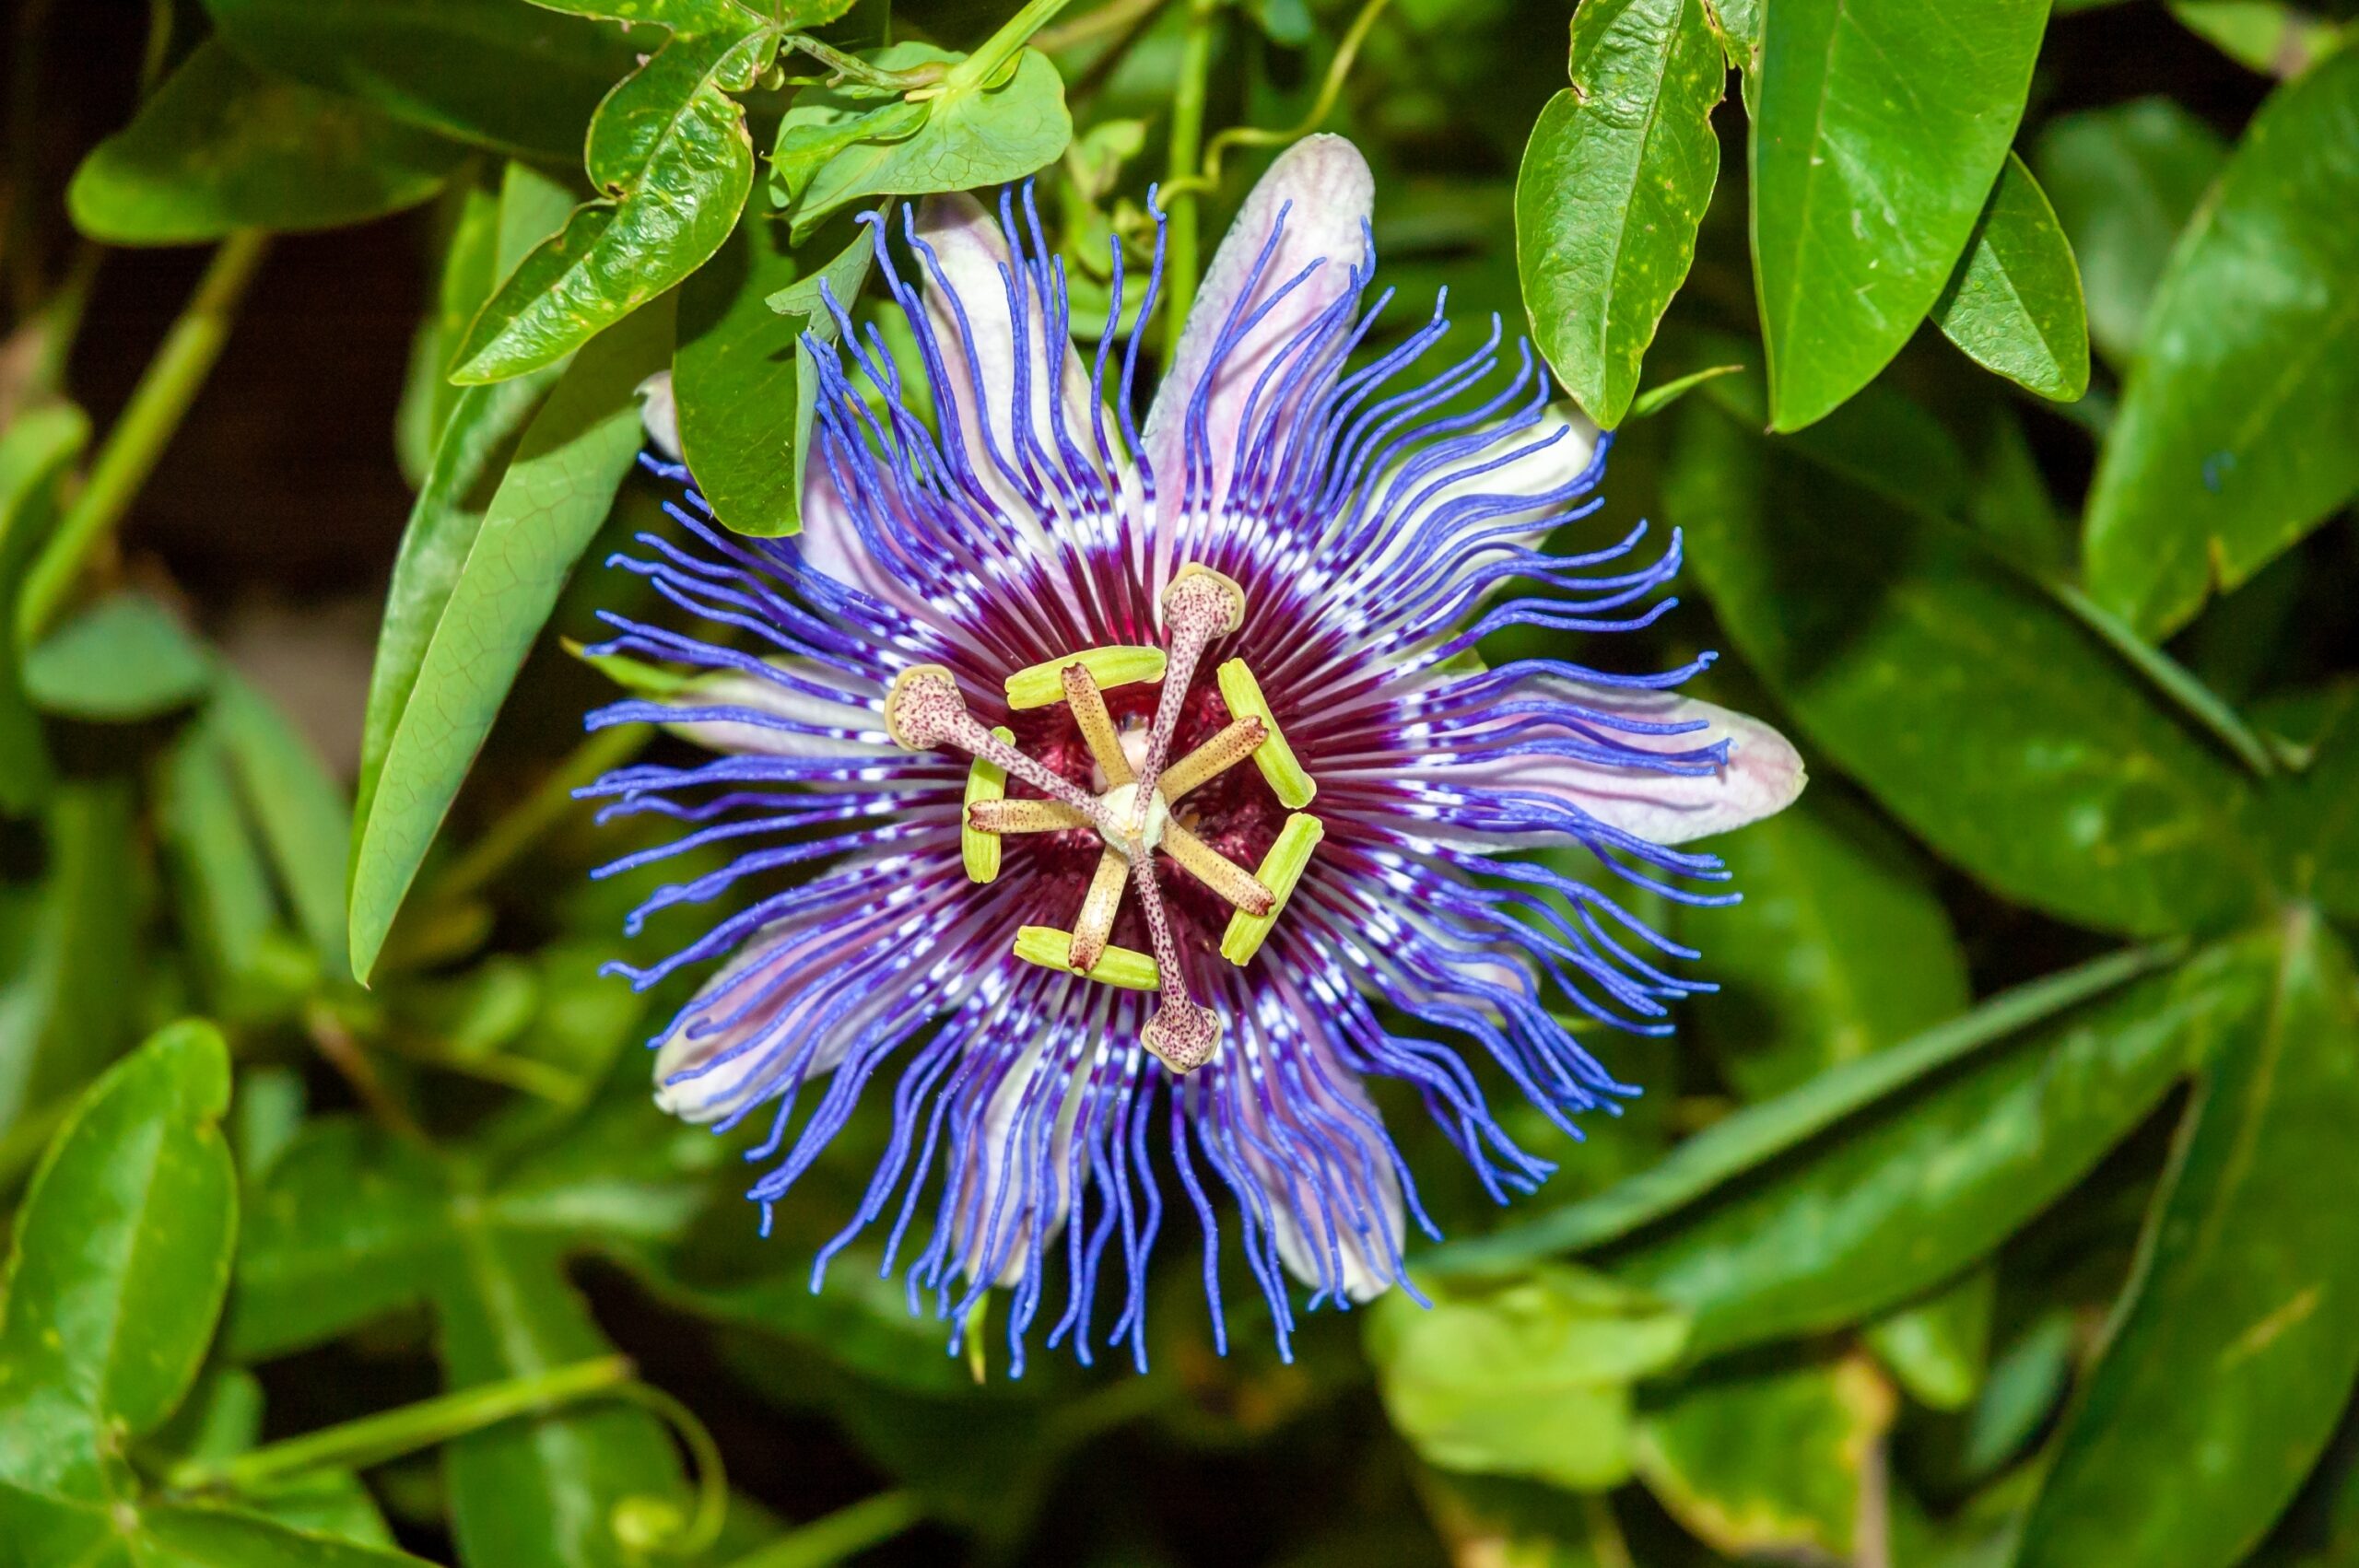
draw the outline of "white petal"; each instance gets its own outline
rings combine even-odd
[[[1035,1167],[1027,1147],[1014,1150],[1022,1165],[1010,1171],[1010,1136],[1028,1146],[1039,1136],[1031,1127],[1056,1084],[1041,1082],[1023,1130],[1016,1124],[1027,1092],[1043,1072],[1063,1067],[1063,1058],[1051,1064],[1043,1059],[1057,1031],[1045,1026],[994,1089],[968,1159],[980,1161],[979,1182],[973,1180],[955,1211],[961,1231],[963,1264],[971,1277],[1004,1244],[1007,1254],[992,1283],[1003,1289],[1020,1283],[1036,1251],[1059,1235],[1070,1211],[1073,1194],[1066,1176],[1074,1130],[1083,1104],[1093,1053],[1083,1050],[1066,1076],[1049,1141],[1047,1192],[1023,1190],[1021,1183]],[[1004,1191],[1012,1178],[1019,1185]]]
[[[735,708],[798,723],[884,734],[880,709],[860,699],[862,694],[847,688],[839,697],[824,697],[744,672],[727,671],[696,679],[669,699],[672,706],[691,709]],[[896,755],[900,750],[887,739],[863,740],[831,737],[728,720],[703,720],[670,725],[676,733],[710,750],[725,754],[792,756],[837,756],[848,755]],[[810,659],[792,658],[774,661],[779,670],[816,685],[840,685],[847,679],[841,673]]]
[[[1556,795],[1606,824],[1658,844],[1675,845],[1731,830],[1776,813],[1797,799],[1806,783],[1805,765],[1791,744],[1773,728],[1746,715],[1671,692],[1630,691],[1548,677],[1518,688],[1517,696],[1541,695],[1653,723],[1703,722],[1706,728],[1670,735],[1605,731],[1614,741],[1638,749],[1669,753],[1691,752],[1725,739],[1731,743],[1729,760],[1711,774],[1684,774],[1603,765],[1552,755],[1518,755],[1438,769],[1436,775],[1460,783]],[[1480,744],[1482,731],[1476,731],[1464,743]]]
[[[675,397],[671,371],[667,369],[651,373],[634,389],[640,401],[642,426],[648,439],[668,459],[677,462],[681,455]]]
[[[1591,465],[1599,439],[1599,428],[1571,403],[1551,404],[1539,420],[1502,434],[1488,447],[1456,465],[1461,471],[1496,462],[1497,466],[1449,482],[1424,497],[1397,525],[1381,554],[1354,576],[1356,580],[1379,579],[1398,569],[1401,555],[1418,544],[1422,529],[1446,506],[1471,497],[1548,496],[1577,479]],[[1506,550],[1537,547],[1555,527],[1553,521],[1579,500],[1576,497],[1541,503],[1485,519],[1470,529],[1485,536],[1500,530],[1517,529],[1487,543],[1484,553],[1458,564],[1451,580],[1460,579]],[[1416,585],[1421,595],[1432,586],[1421,578]]]
[[[1168,520],[1182,496],[1184,443],[1191,401],[1204,380],[1215,346],[1233,319],[1240,323],[1314,263],[1320,264],[1226,353],[1214,373],[1204,421],[1214,466],[1215,497],[1224,492],[1238,442],[1238,426],[1262,373],[1309,322],[1354,288],[1354,271],[1364,283],[1371,267],[1365,225],[1372,212],[1373,179],[1364,158],[1348,140],[1326,135],[1306,137],[1279,157],[1251,192],[1207,271],[1142,434],[1157,481],[1159,515]],[[1284,212],[1284,231],[1273,253],[1257,277],[1253,269]]]
[[[798,1015],[811,1011],[818,994],[798,969],[833,967],[829,957],[841,944],[843,933],[831,930],[777,935],[773,928],[757,934],[703,987],[658,1048],[653,1071],[656,1105],[667,1113],[698,1126],[718,1121],[772,1093],[778,1084],[756,1082],[800,1045],[793,1025]],[[839,1026],[818,1047],[804,1076],[815,1078],[833,1070],[857,1030]],[[716,1059],[739,1044],[776,1028],[771,1043],[693,1076],[678,1076]],[[743,1008],[744,1015],[721,1027],[695,1034],[700,1020],[733,1016]],[[744,1004],[766,986],[777,989],[754,1007]]]
[[[1291,1276],[1315,1290],[1336,1289],[1353,1304],[1369,1301],[1397,1283],[1397,1259],[1405,1233],[1404,1208],[1398,1173],[1388,1150],[1356,1121],[1359,1116],[1375,1117],[1375,1108],[1355,1074],[1328,1059],[1324,1084],[1306,1071],[1300,1083],[1288,1083],[1283,1093],[1297,1094],[1308,1084],[1332,1124],[1318,1129],[1320,1139],[1333,1140],[1336,1127],[1350,1128],[1353,1134],[1341,1154],[1353,1163],[1348,1172],[1318,1166],[1304,1145],[1313,1141],[1309,1119],[1288,1109],[1287,1120],[1297,1129],[1292,1151],[1318,1178],[1317,1185],[1267,1155],[1250,1140],[1238,1141],[1246,1163],[1268,1197],[1268,1214],[1280,1260]],[[1273,1147],[1279,1146],[1254,1089],[1240,1082],[1237,1099],[1256,1137]]]

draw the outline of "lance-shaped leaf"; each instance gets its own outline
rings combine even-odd
[[[568,161],[580,154],[583,126],[607,90],[631,69],[642,46],[616,29],[504,0],[204,0],[217,32],[239,54],[273,73],[364,100],[406,123],[499,150],[553,161]]]
[[[1637,388],[1642,357],[1692,261],[1696,230],[1718,179],[1719,147],[1709,119],[1722,94],[1726,65],[1701,0],[1592,0],[1574,13],[1569,87],[1543,108],[1524,153],[1516,191],[1517,256],[1530,318],[1543,355],[1571,394],[1600,426],[1619,424]]]
[[[0,813],[18,814],[36,807],[51,787],[53,773],[40,720],[25,689],[20,651],[16,637],[17,605],[26,576],[46,543],[58,517],[56,487],[81,451],[88,436],[88,419],[69,404],[26,412],[0,433]]]
[[[2359,999],[2347,953],[2314,915],[2295,914],[2274,941],[2256,940],[2276,970],[2267,1007],[2220,1044],[2189,1113],[2142,1245],[2138,1272],[2100,1360],[2069,1418],[2046,1484],[2025,1528],[2021,1568],[2102,1562],[2130,1568],[2221,1568],[2243,1559],[2297,1490],[2342,1415],[2359,1364],[2359,1210],[2349,1201],[2354,1172],[2350,1129],[2359,1114]]]
[[[2022,113],[2048,0],[1993,0],[1963,8],[1946,0],[1784,0],[1765,7],[1759,94],[1751,143],[1753,246],[1776,430],[1807,427],[1864,386],[1906,343],[1942,291],[1979,216]]]
[[[816,410],[816,375],[801,340],[806,331],[832,342],[839,329],[817,293],[822,279],[849,310],[874,260],[874,242],[864,228],[824,269],[809,274],[808,262],[785,252],[778,224],[764,216],[745,221],[731,245],[682,289],[680,339],[673,362],[673,384],[683,456],[721,522],[742,534],[778,535],[796,532],[810,428]]]
[[[2359,231],[2348,216],[2359,206],[2359,49],[2346,48],[2273,95],[2249,127],[2209,205],[2184,237],[2157,291],[2118,416],[2103,449],[2090,499],[2084,542],[2089,591],[2146,635],[2160,638],[2190,619],[2212,590],[2243,582],[2359,490],[2359,443],[2350,439],[2359,403]]]
[[[861,55],[882,71],[909,71],[932,64],[947,72],[935,97],[877,100],[871,89],[814,88],[800,93],[781,122],[773,155],[772,198],[791,215],[792,238],[798,243],[830,213],[879,195],[932,193],[1004,183],[1033,172],[1062,156],[1073,135],[1062,81],[1052,63],[1036,51],[1023,50],[1003,81],[965,81],[955,69],[967,57],[926,44],[906,42]]]
[[[98,146],[78,167],[67,194],[73,220],[85,234],[121,244],[178,244],[219,239],[241,228],[299,230],[352,225],[410,206],[431,196],[466,151],[460,144],[405,123],[363,102],[264,73],[247,64],[218,39],[205,41],[145,102],[131,124]]]
[[[2089,344],[2079,275],[2071,247],[2044,193],[2022,160],[2010,151],[1955,271],[1930,312],[1942,332],[1976,361],[2045,398],[2071,402],[2086,392],[2089,373]]]
[[[636,313],[598,337],[576,357],[529,427],[439,606],[421,602],[405,641],[421,647],[407,689],[387,695],[384,758],[371,778],[365,769],[352,882],[350,927],[353,970],[366,977],[445,813],[575,562],[603,522],[642,439],[632,389],[668,359],[673,322],[666,302]],[[467,434],[454,423],[445,444]]]
[[[609,95],[591,126],[586,162],[590,178],[604,198],[578,209],[563,228],[525,258],[476,314],[457,354],[453,380],[465,384],[497,381],[552,364],[696,270],[726,241],[752,186],[754,158],[742,106],[729,94],[749,88],[774,52],[776,34],[763,30],[736,37],[675,38]]]

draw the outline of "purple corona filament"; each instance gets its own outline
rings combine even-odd
[[[1374,353],[1368,170],[1348,142],[1314,136],[1277,159],[1215,259],[1149,414],[1133,418],[1141,331],[1074,350],[1063,272],[1045,245],[1028,186],[1001,194],[997,223],[969,197],[932,200],[893,238],[872,217],[876,273],[909,327],[901,353],[829,295],[835,333],[806,337],[819,382],[800,535],[767,541],[725,532],[693,490],[671,511],[682,532],[614,559],[705,629],[692,634],[615,615],[602,654],[687,667],[589,722],[663,722],[720,754],[699,766],[631,766],[589,788],[607,817],[656,813],[685,831],[607,873],[698,848],[733,855],[718,871],[657,891],[639,911],[730,900],[705,935],[648,966],[611,965],[639,987],[726,960],[658,1037],[658,1103],[720,1129],[764,1117],[752,1197],[769,1216],[869,1094],[890,1096],[891,1138],[863,1199],[812,1274],[863,1235],[957,1335],[987,1292],[1003,1291],[1013,1369],[1036,1325],[1079,1354],[1124,1343],[1145,1364],[1145,1270],[1167,1218],[1197,1225],[1215,1340],[1223,1349],[1222,1237],[1233,1237],[1286,1353],[1300,1280],[1311,1309],[1403,1288],[1406,1226],[1437,1235],[1363,1082],[1404,1084],[1501,1203],[1552,1171],[1500,1126],[1473,1065],[1480,1060],[1574,1138],[1577,1116],[1628,1094],[1564,1019],[1661,1034],[1696,954],[1646,927],[1613,893],[1621,883],[1694,905],[1731,900],[1719,860],[1676,846],[1780,810],[1802,787],[1800,760],[1766,726],[1676,693],[1705,664],[1635,675],[1551,658],[1485,668],[1473,649],[1510,625],[1583,634],[1644,627],[1668,609],[1680,541],[1651,547],[1643,528],[1553,554],[1543,544],[1590,516],[1610,438],[1557,404],[1527,345],[1444,357],[1442,314]],[[1151,322],[1162,283],[1161,234],[1144,281],[1115,253],[1113,321]],[[1563,848],[1584,851],[1596,883],[1563,871]]]

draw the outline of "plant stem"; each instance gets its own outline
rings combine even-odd
[[[156,465],[221,352],[241,302],[268,246],[267,235],[251,229],[232,235],[217,248],[188,306],[175,322],[92,462],[86,483],[29,576],[18,609],[18,636],[29,643],[48,627],[72,590],[87,560],[121,521]]]
[[[522,1415],[542,1413],[628,1385],[635,1373],[629,1359],[618,1355],[573,1363],[530,1375],[478,1386],[253,1449],[225,1460],[183,1462],[166,1474],[166,1486],[177,1491],[222,1490],[250,1492],[268,1489],[321,1469],[364,1468],[476,1432]]]
[[[968,57],[953,67],[947,80],[954,86],[971,88],[992,80],[1005,64],[1014,60],[1034,35],[1069,4],[1071,0],[1030,0]]]
[[[923,1518],[923,1509],[913,1492],[893,1490],[872,1496],[797,1528],[732,1564],[730,1568],[827,1568],[902,1532]]]
[[[1201,152],[1209,69],[1216,41],[1218,7],[1215,0],[1190,0],[1187,31],[1172,109],[1166,178],[1178,193],[1168,207],[1165,272],[1166,289],[1164,346],[1167,364],[1176,347],[1196,293],[1198,282],[1199,219],[1195,184],[1187,183],[1195,175]]]

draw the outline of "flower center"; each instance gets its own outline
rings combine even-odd
[[[897,677],[886,707],[886,727],[897,742],[911,749],[952,748],[971,755],[961,846],[969,879],[988,883],[999,873],[1003,839],[1009,835],[1052,835],[1059,847],[1097,842],[1097,858],[1070,929],[1027,925],[1017,931],[1015,952],[1027,961],[1118,987],[1156,990],[1160,1000],[1141,1034],[1144,1045],[1182,1075],[1212,1060],[1221,1042],[1222,1021],[1191,997],[1157,860],[1158,851],[1230,913],[1219,952],[1234,965],[1248,965],[1270,932],[1321,836],[1318,819],[1295,810],[1251,872],[1199,831],[1203,816],[1174,814],[1188,798],[1250,757],[1281,804],[1299,808],[1315,793],[1241,659],[1223,664],[1215,677],[1228,720],[1175,760],[1171,755],[1197,669],[1210,643],[1242,625],[1246,598],[1235,581],[1192,565],[1182,568],[1162,595],[1169,647],[1105,647],[1077,651],[1006,677],[1007,706],[1017,714],[1062,706],[1089,765],[1087,784],[1017,746],[1013,729],[987,730],[969,714],[955,677],[940,665],[914,665]],[[1118,724],[1107,691],[1159,683],[1161,690],[1144,731]],[[1117,946],[1110,940],[1132,889],[1150,951]],[[1039,790],[1039,799],[1009,799],[1011,778]]]

